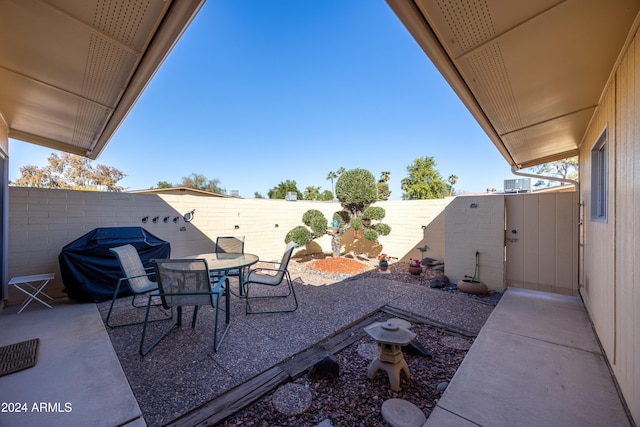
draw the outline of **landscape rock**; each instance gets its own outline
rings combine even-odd
[[[339,377],[340,369],[339,363],[338,363],[336,358],[332,355],[328,355],[318,362],[310,369],[309,374],[310,378],[315,379],[325,378],[326,379],[335,379]]]
[[[430,351],[425,348],[420,342],[414,339],[407,345],[402,347],[402,349],[405,353],[419,356],[431,359],[432,355]]]
[[[432,288],[440,288],[447,287],[450,285],[450,281],[446,275],[442,274],[437,276],[430,280],[429,285]]]
[[[439,383],[436,388],[439,393],[443,393],[445,391],[449,384],[449,382],[445,381],[440,383]]]

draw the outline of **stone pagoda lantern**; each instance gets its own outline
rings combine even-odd
[[[410,377],[409,369],[402,352],[402,346],[408,345],[417,334],[400,325],[408,324],[408,322],[399,322],[392,319],[388,321],[375,323],[363,329],[377,342],[377,357],[369,365],[367,374],[368,378],[373,379],[378,370],[384,370],[389,377],[391,389],[395,391],[400,391],[400,374],[403,370],[408,380]]]

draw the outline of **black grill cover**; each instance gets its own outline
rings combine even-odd
[[[101,302],[112,298],[116,288],[117,282],[123,275],[120,265],[115,255],[109,252],[109,248],[130,244],[136,248],[145,267],[150,267],[150,260],[170,258],[170,243],[156,237],[141,227],[112,227],[108,228],[97,228],[65,246],[59,256],[61,275],[69,299],[74,299],[93,302]],[[131,293],[127,282],[120,288],[118,296],[128,295]]]

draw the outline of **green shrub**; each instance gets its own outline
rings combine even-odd
[[[356,217],[351,220],[351,226],[356,230],[360,230],[362,227],[362,223],[361,219]]]
[[[368,206],[372,204],[378,200],[378,195],[375,177],[368,170],[356,168],[345,172],[338,179],[336,183],[336,196],[344,208],[353,213],[362,211]]]
[[[383,219],[384,218],[386,214],[385,210],[381,207],[374,206],[370,206],[364,210],[362,217],[363,219],[367,219],[379,221]]]
[[[391,228],[390,226],[386,224],[380,223],[375,226],[375,229],[379,235],[385,236],[390,234],[391,230]]]
[[[311,232],[307,228],[303,226],[297,226],[288,232],[285,238],[285,243],[294,242],[300,246],[307,245],[305,244],[312,240]]]
[[[328,222],[323,213],[316,209],[312,209],[305,212],[302,219],[303,223],[310,227],[313,234],[313,238],[319,237],[325,234],[327,228]]]
[[[370,228],[366,228],[363,233],[364,237],[365,238],[371,241],[376,242],[378,239],[378,234],[375,229]]]

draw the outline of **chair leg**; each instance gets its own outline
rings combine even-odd
[[[196,320],[199,307],[200,306],[194,306],[194,309],[193,314],[191,327],[194,328],[196,324]]]
[[[288,293],[284,295],[266,296],[253,297],[253,299],[271,299],[286,298],[293,295],[294,303],[294,307],[290,309],[261,311],[252,309],[250,303],[250,282],[246,284],[246,303],[245,310],[246,314],[256,314],[277,313],[292,312],[297,310],[298,306],[298,302],[290,275],[288,271],[286,271],[284,280],[288,281],[287,282],[288,288]]]
[[[113,295],[105,323],[108,327],[113,328],[117,328],[127,326],[138,325],[143,323],[145,321],[131,322],[125,323],[115,324],[111,322],[111,317],[116,299],[117,299],[121,283],[121,281],[119,280]],[[134,294],[132,298],[131,305],[136,308],[144,308],[146,305],[135,305],[135,298],[141,294]],[[149,321],[149,322],[155,322],[159,321],[172,320],[173,316],[163,318]],[[159,306],[162,304],[155,303],[151,306]],[[155,295],[149,295],[147,294],[150,299]]]
[[[218,325],[219,315],[220,295],[216,296],[215,310],[214,333],[214,352],[217,352],[223,341],[230,327],[230,323],[229,316],[225,316],[225,322],[226,326],[220,338],[218,340]],[[228,290],[225,290],[225,298],[228,300],[229,297]],[[227,284],[228,287],[228,281]]]
[[[149,321],[148,320],[150,308],[153,304],[151,304],[151,300],[153,296],[150,295],[148,298],[148,302],[145,315],[145,320],[141,323],[143,323],[143,328],[140,342],[139,351],[139,355],[144,356],[147,354],[165,337],[177,326],[179,326],[181,322],[181,307],[178,307],[178,312],[177,321],[170,326],[165,332],[150,345],[148,347],[144,347],[147,329],[147,324],[154,322],[157,320]],[[171,308],[171,320],[173,317],[173,308]]]

